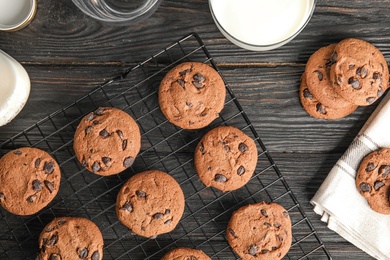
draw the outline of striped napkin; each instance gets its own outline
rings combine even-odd
[[[385,215],[377,213],[371,210],[365,199],[358,192],[355,185],[355,175],[362,159],[371,152],[380,148],[390,148],[390,91],[384,98],[370,117],[344,154],[332,169],[315,195],[310,202],[314,207],[314,211],[321,216],[321,220],[327,223],[328,227],[356,246],[375,258],[386,260],[390,260],[390,215]]]

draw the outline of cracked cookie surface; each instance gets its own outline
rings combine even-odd
[[[75,132],[73,145],[76,156],[79,161],[85,168],[94,173],[99,175],[106,176],[120,173],[133,164],[141,146],[141,137],[139,128],[137,124],[131,116],[125,112],[119,109],[111,107],[101,107],[90,113],[83,118],[79,124]]]
[[[39,211],[51,202],[59,191],[61,175],[59,164],[46,152],[37,148],[23,147],[9,152],[0,159],[0,203],[3,208],[12,213],[18,215],[31,215]]]
[[[183,191],[175,179],[168,174],[164,172],[156,170],[149,170],[137,174],[133,176],[123,185],[118,194],[116,202],[116,211],[118,219],[134,233],[143,237],[154,238],[158,235],[172,231],[179,222],[183,214],[185,201]]]
[[[258,151],[255,142],[250,137],[236,127],[230,126],[220,126],[209,131],[200,141],[195,149],[194,158],[194,162],[197,173],[202,182],[208,187],[212,186],[222,191],[235,190],[245,185],[252,176],[257,164]]]
[[[184,62],[175,67],[166,74],[160,84],[158,96],[160,108],[162,112],[169,121],[175,125],[184,129],[199,129],[208,125],[218,117],[224,106],[226,94],[225,85],[220,75],[211,67],[205,64],[197,62]]]

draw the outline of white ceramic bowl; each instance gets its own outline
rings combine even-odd
[[[0,30],[5,31],[14,31],[19,30],[23,28],[29,24],[35,15],[37,8],[37,0],[0,0]]]
[[[0,50],[0,119],[0,127],[8,123],[17,116],[17,114],[21,111],[28,99],[31,85],[29,76],[28,74],[22,65],[9,55],[3,51]]]

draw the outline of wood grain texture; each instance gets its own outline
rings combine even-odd
[[[97,85],[140,62],[173,41],[191,32],[197,32],[203,40],[228,83],[296,196],[334,259],[371,259],[368,255],[357,248],[329,229],[312,210],[309,201],[318,189],[332,167],[347,148],[379,102],[367,107],[360,107],[351,115],[340,120],[328,121],[311,118],[301,107],[298,98],[299,81],[307,60],[314,51],[321,47],[348,37],[357,37],[371,42],[382,51],[386,59],[390,61],[390,17],[388,13],[389,1],[336,0],[318,1],[313,17],[302,33],[289,43],[275,50],[264,52],[255,52],[243,50],[229,42],[218,30],[213,21],[206,0],[183,1],[165,0],[155,14],[146,21],[135,25],[119,27],[101,23],[85,15],[69,0],[39,0],[37,15],[29,26],[17,32],[0,32],[0,48],[20,61],[29,73],[32,83],[30,98],[21,113],[9,124],[0,128],[0,143],[34,124],[51,113],[58,110],[94,89]],[[68,207],[77,207],[77,200],[69,203]],[[7,247],[7,240],[1,240],[2,247]],[[35,231],[39,227],[29,226]]]

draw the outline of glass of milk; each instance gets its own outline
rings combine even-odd
[[[15,118],[17,114],[21,111],[27,101],[28,97],[30,93],[30,85],[31,87],[30,79],[28,74],[22,65],[12,57],[6,53],[0,49],[0,119],[0,127],[8,123]]]
[[[277,48],[289,42],[301,32],[308,23],[315,9],[316,0],[209,0],[209,4],[212,16],[218,28],[225,37],[238,46],[249,50],[258,51],[264,51]]]
[[[0,31],[14,31],[19,30],[23,28],[28,25],[35,15],[37,7],[37,0],[0,0]]]

